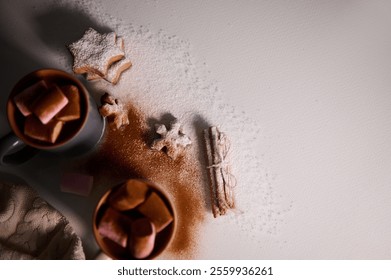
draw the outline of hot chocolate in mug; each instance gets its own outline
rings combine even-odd
[[[168,248],[175,237],[177,225],[177,217],[175,207],[172,198],[163,188],[152,182],[144,179],[133,178],[109,188],[106,192],[100,199],[94,210],[93,219],[93,233],[96,241],[103,253],[113,259],[128,260],[134,260],[138,259],[149,260],[156,258]]]
[[[9,124],[12,130],[9,134],[0,139],[0,165],[6,165],[19,164],[26,161],[40,151],[46,151],[59,154],[66,156],[74,156],[84,154],[93,149],[100,140],[104,131],[105,123],[103,118],[99,113],[96,103],[83,84],[73,75],[57,69],[42,69],[33,72],[22,78],[14,87],[11,92],[7,102],[7,116]],[[18,102],[16,96],[24,91],[28,91],[35,86],[40,86],[41,81],[50,88],[54,88],[54,91],[62,88],[71,86],[73,90],[78,93],[78,101],[80,105],[78,112],[78,117],[68,121],[62,121],[56,120],[57,116],[52,116],[50,121],[46,120],[48,115],[54,111],[55,113],[56,108],[45,108],[45,103],[49,107],[57,106],[47,98],[38,105],[34,104],[41,101],[41,96],[31,101],[30,105],[34,108],[38,117],[34,116],[29,116],[30,112],[26,113]],[[50,130],[50,136],[57,133],[55,141],[43,141],[38,133],[48,133],[44,125],[39,121],[48,122],[48,126],[52,125],[52,119],[57,125],[54,129]],[[58,93],[53,94],[52,91],[47,91],[55,97],[62,94]],[[41,126],[45,129],[41,132],[39,129]],[[44,113],[40,115],[39,108]],[[26,121],[29,117],[29,127]],[[43,95],[48,93],[40,93]]]

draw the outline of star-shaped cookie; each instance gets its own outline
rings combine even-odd
[[[102,105],[99,109],[100,114],[105,117],[109,117],[109,122],[111,126],[115,129],[120,129],[121,127],[129,124],[129,121],[127,111],[123,106],[118,99],[116,99],[106,92],[101,98],[101,101]]]
[[[116,34],[113,32],[101,34],[92,28],[89,28],[84,34],[81,39],[69,45],[68,48],[74,57],[73,71],[77,74],[93,73],[103,77],[107,74],[108,69],[111,64],[123,58],[124,56],[124,51],[117,45],[116,38]]]
[[[156,125],[156,132],[161,135],[161,138],[154,141],[152,144],[151,148],[155,150],[162,150],[165,146],[167,155],[171,158],[175,160],[177,157],[183,153],[185,148],[189,145],[191,145],[191,139],[183,133],[181,125],[176,119],[170,123],[171,127],[170,130],[167,130],[166,126],[162,124]]]
[[[122,59],[117,61],[110,65],[110,66],[107,71],[107,74],[103,77],[94,73],[90,73],[88,72],[86,73],[86,77],[88,81],[99,80],[103,78],[107,81],[113,84],[117,84],[122,73],[123,72],[131,67],[132,65],[131,61],[128,58],[124,57]],[[119,48],[123,51],[124,51],[125,47],[124,46],[124,40],[121,36],[116,38],[116,43]]]

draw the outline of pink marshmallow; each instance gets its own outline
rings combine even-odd
[[[44,80],[41,80],[25,89],[14,97],[14,100],[15,104],[19,110],[24,116],[28,116],[32,114],[32,109],[31,107],[34,102],[40,95],[44,94],[48,90],[48,86]]]
[[[92,189],[93,183],[93,177],[88,175],[77,173],[66,173],[62,175],[61,184],[61,191],[66,193],[70,193],[82,196],[89,196],[90,193]]]
[[[99,223],[98,228],[100,235],[109,239],[121,246],[126,249],[128,241],[128,234],[131,229],[132,219],[129,217],[109,207],[104,213]]]

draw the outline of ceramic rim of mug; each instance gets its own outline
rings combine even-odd
[[[87,121],[87,117],[89,113],[89,95],[88,91],[82,83],[73,75],[62,70],[49,68],[45,68],[34,71],[21,78],[14,86],[9,96],[7,103],[7,115],[8,121],[12,130],[25,144],[43,150],[50,150],[64,145],[73,139],[84,127]],[[61,140],[54,143],[48,143],[33,139],[25,135],[18,123],[17,119],[23,117],[16,106],[13,100],[14,96],[21,92],[21,91],[39,81],[40,80],[44,80],[50,82],[62,81],[64,82],[69,81],[67,84],[75,85],[79,89],[81,110],[82,114],[79,120],[77,120],[78,124],[78,128]]]
[[[175,236],[177,228],[177,216],[176,211],[171,199],[161,187],[154,183],[148,180],[137,178],[130,178],[108,189],[100,198],[95,208],[94,208],[92,224],[93,224],[93,234],[96,241],[102,251],[108,256],[113,259],[118,259],[120,258],[104,248],[109,247],[104,243],[103,238],[98,231],[97,221],[101,207],[105,204],[110,194],[124,184],[127,180],[137,180],[145,183],[162,198],[171,212],[173,218],[172,225],[168,225],[172,228],[170,229],[169,236],[165,244],[163,245],[155,251],[155,248],[151,255],[141,260],[149,260],[154,259],[160,255],[172,242],[174,236]],[[137,260],[136,257],[132,259]]]

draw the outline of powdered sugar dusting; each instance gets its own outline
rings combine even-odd
[[[266,165],[268,159],[262,158],[257,152],[264,139],[262,128],[244,112],[239,111],[235,106],[226,102],[217,82],[210,77],[206,64],[193,57],[191,44],[174,35],[167,34],[163,31],[153,32],[148,27],[126,24],[121,21],[101,12],[91,1],[82,1],[80,7],[124,38],[125,46],[125,55],[131,60],[133,65],[131,69],[123,73],[117,85],[112,85],[102,80],[90,84],[98,92],[107,91],[124,102],[130,102],[146,115],[148,120],[161,120],[168,116],[175,117],[183,124],[184,129],[194,143],[200,143],[192,147],[193,156],[199,160],[200,164],[205,165],[202,130],[211,125],[215,125],[228,136],[231,142],[230,157],[233,173],[238,183],[234,189],[237,209],[223,218],[213,219],[210,212],[211,219],[206,225],[213,225],[219,227],[224,231],[233,228],[238,230],[251,241],[260,242],[259,234],[277,237],[289,209],[282,205],[283,199],[274,186],[274,175],[270,174]],[[209,185],[206,175],[203,179],[206,189]],[[210,239],[206,236],[201,239]],[[208,240],[202,241],[208,244]]]

